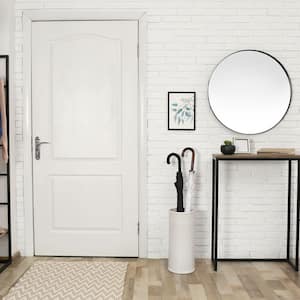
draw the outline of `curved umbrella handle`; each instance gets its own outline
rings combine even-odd
[[[170,159],[173,155],[174,156],[177,158],[178,164],[178,172],[181,172],[181,160],[180,156],[176,153],[170,153],[167,157],[167,163],[170,164]]]
[[[194,165],[195,157],[195,153],[194,149],[190,147],[185,147],[187,148],[184,148],[181,155],[182,155],[183,158],[185,153],[185,152],[189,150],[189,151],[193,152],[192,153],[191,167],[190,170],[191,172],[194,171]]]

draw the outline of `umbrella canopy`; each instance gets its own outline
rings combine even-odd
[[[170,159],[173,155],[174,156],[177,158],[178,164],[178,170],[176,176],[176,181],[174,184],[176,188],[177,192],[177,212],[184,212],[183,201],[183,178],[181,170],[181,159],[179,155],[175,153],[170,153],[167,158],[167,163],[170,164]]]
[[[186,151],[191,151],[192,153],[191,166],[189,172],[187,181],[186,185],[185,202],[185,211],[187,212],[192,210],[192,198],[194,181],[194,177],[195,173],[194,169],[195,153],[194,149],[190,147],[186,147],[182,152],[182,156],[183,158]]]
[[[194,178],[195,172],[193,171],[189,171],[188,177],[186,185],[185,202],[185,211],[187,212],[192,210],[192,198],[194,182]]]

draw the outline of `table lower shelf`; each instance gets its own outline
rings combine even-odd
[[[280,262],[280,261],[284,262],[289,261],[285,258],[219,258],[216,260],[221,261],[259,261],[257,262],[261,261]]]
[[[6,262],[1,262],[0,260],[0,273],[4,271],[11,263],[11,260],[7,260]]]
[[[278,258],[219,258],[218,257],[217,262],[240,262],[283,262],[287,263],[296,271],[298,271],[298,267],[297,264],[296,259]],[[212,263],[215,264],[217,260],[213,259],[212,259]],[[214,269],[216,270],[216,265],[214,265]]]

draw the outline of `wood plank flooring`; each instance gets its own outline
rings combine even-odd
[[[160,299],[169,300],[253,300],[300,299],[300,275],[293,270],[287,263],[263,262],[223,262],[219,264],[219,270],[217,273],[213,271],[209,260],[197,260],[196,270],[193,274],[185,275],[178,275],[168,272],[167,267],[167,260],[135,259],[89,258],[36,258],[19,258],[5,271],[0,276],[0,299],[18,279],[32,264],[35,260],[42,259],[65,260],[95,260],[102,261],[109,260],[129,262],[126,278],[123,299],[126,300],[156,300]]]

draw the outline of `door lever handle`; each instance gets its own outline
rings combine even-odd
[[[40,160],[40,146],[43,144],[51,144],[48,142],[41,142],[39,136],[36,136],[35,139],[35,158],[36,160]]]

